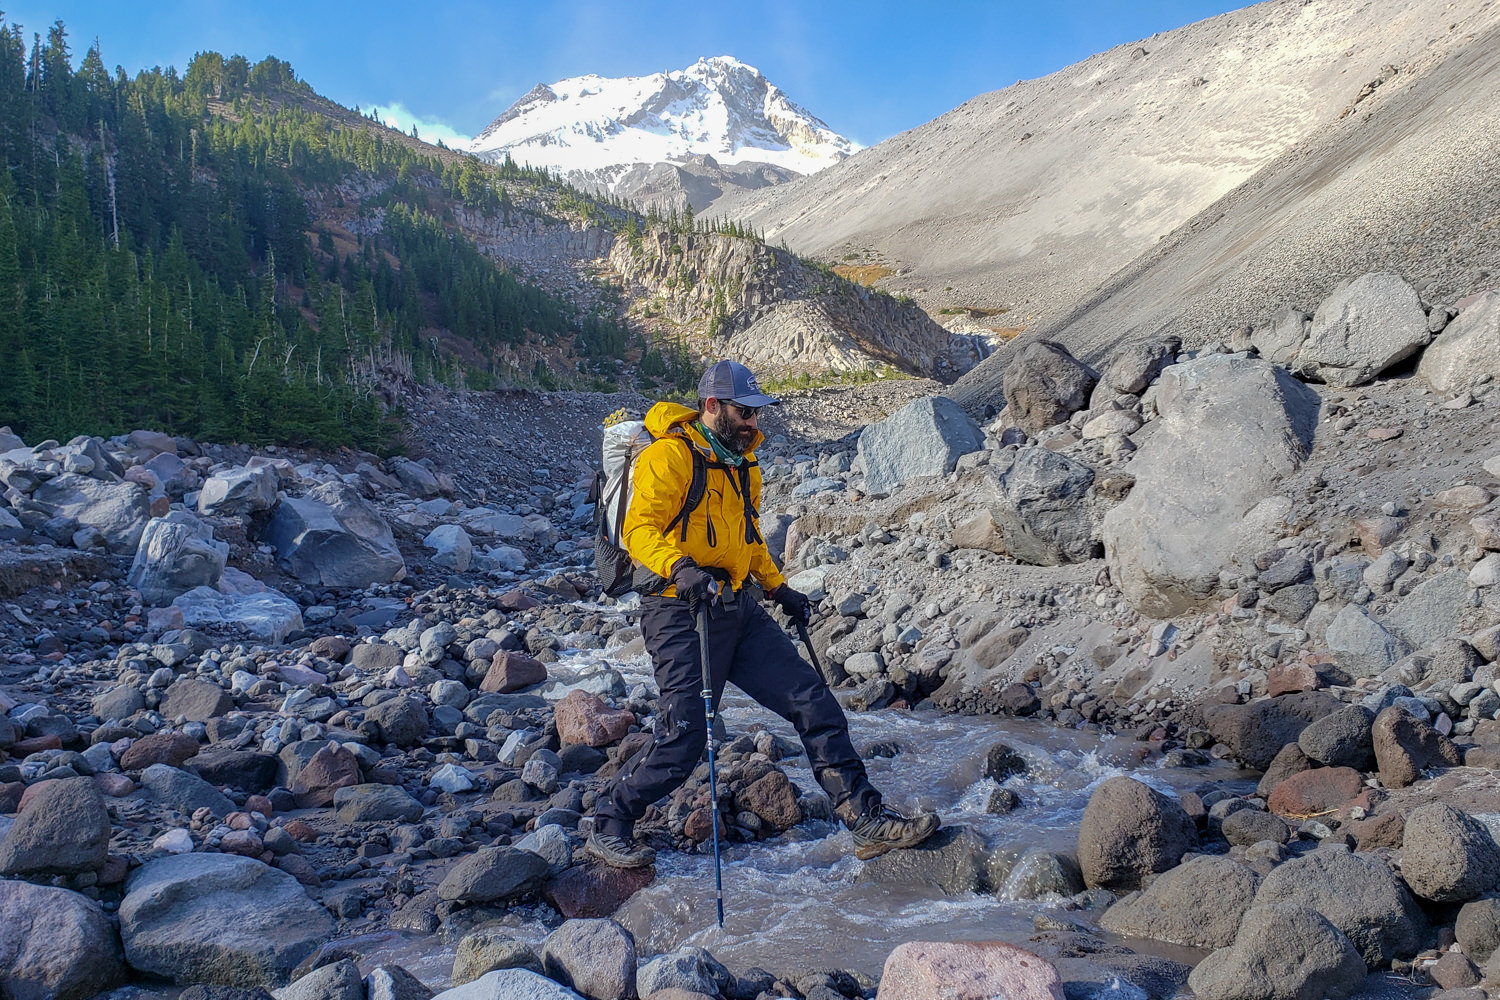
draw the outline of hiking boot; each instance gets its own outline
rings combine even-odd
[[[927,812],[908,818],[888,807],[882,807],[877,811],[863,815],[850,826],[856,848],[855,855],[858,860],[869,860],[895,849],[915,847],[939,829],[941,822],[939,814]]]
[[[654,863],[655,851],[648,846],[638,844],[631,840],[616,836],[594,832],[588,838],[585,845],[586,853],[602,861],[611,867],[627,869],[643,868]]]

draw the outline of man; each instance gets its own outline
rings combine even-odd
[[[761,473],[753,451],[764,439],[757,426],[760,408],[780,402],[762,393],[753,374],[743,365],[725,359],[709,367],[699,383],[697,411],[667,401],[655,404],[644,419],[655,441],[640,454],[633,468],[633,490],[622,533],[624,547],[639,566],[636,579],[642,592],[642,631],[660,689],[659,710],[653,740],[627,764],[598,798],[587,852],[615,867],[638,868],[654,862],[654,851],[632,840],[633,826],[653,802],[679,787],[699,762],[706,740],[697,611],[707,606],[709,657],[715,711],[727,680],[796,727],[818,781],[831,797],[838,817],[852,830],[858,858],[866,859],[926,840],[941,824],[936,813],[907,818],[884,806],[851,742],[846,718],[825,681],[797,652],[786,632],[741,591],[752,576],[790,617],[805,624],[811,612],[808,597],[788,587],[758,530]],[[701,505],[680,519],[695,467],[694,449],[706,467],[706,488]]]

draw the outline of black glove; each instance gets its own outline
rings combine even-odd
[[[791,588],[784,583],[771,593],[771,598],[788,616],[794,623],[810,624],[811,602],[806,595]]]
[[[684,557],[673,566],[669,580],[675,586],[678,597],[687,600],[691,606],[696,607],[710,598],[715,582],[714,577],[699,567],[691,557]]]

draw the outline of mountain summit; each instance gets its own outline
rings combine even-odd
[[[727,56],[702,59],[684,70],[615,79],[586,75],[535,87],[489,124],[468,149],[486,160],[502,161],[507,154],[518,163],[549,168],[578,185],[669,202],[674,186],[698,210],[718,196],[724,183],[754,188],[812,173],[839,162],[860,148],[794,102],[756,69]]]

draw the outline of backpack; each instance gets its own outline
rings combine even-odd
[[[632,418],[623,408],[610,414],[604,422],[601,468],[596,476],[588,498],[594,505],[594,565],[605,594],[618,598],[631,591],[658,593],[667,587],[667,581],[634,561],[623,546],[623,526],[631,495],[631,473],[637,457],[656,440],[641,420]],[[708,466],[726,471],[736,492],[742,497],[745,508],[746,544],[762,543],[756,524],[758,513],[750,499],[749,469],[757,463],[745,462],[734,471],[716,461],[710,463],[685,437],[679,438],[690,453],[693,468],[683,506],[664,530],[679,529],[681,539],[687,539],[688,519],[702,504],[707,490]],[[707,527],[710,545],[714,544],[714,526],[711,519]]]
[[[617,598],[633,590],[663,589],[664,581],[653,573],[637,565],[623,547],[623,526],[631,495],[631,470],[642,451],[656,440],[641,420],[631,419],[624,410],[618,410],[606,417],[603,435],[602,461],[589,496],[594,504],[594,555],[596,572],[607,595]],[[692,473],[683,507],[668,526],[668,530],[680,526],[682,537],[686,537],[687,519],[703,502],[707,483],[707,462],[695,447],[684,441],[692,457]]]

